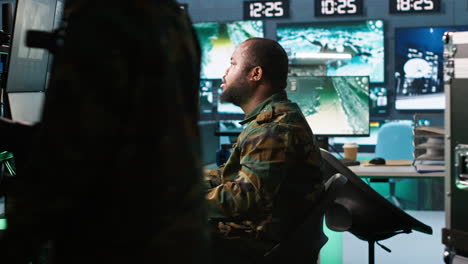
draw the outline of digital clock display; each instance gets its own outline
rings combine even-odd
[[[363,0],[315,0],[315,16],[340,16],[359,15],[363,15]]]
[[[389,0],[389,7],[390,13],[412,13],[433,12],[440,12],[440,0]]]
[[[244,20],[258,19],[275,18],[289,18],[289,1],[285,0],[278,1],[244,1]]]

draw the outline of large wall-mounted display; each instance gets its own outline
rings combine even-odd
[[[315,64],[320,59],[326,66],[326,76],[370,76],[370,83],[380,83],[385,81],[384,22],[383,20],[361,20],[359,21],[351,21],[308,23],[282,23],[277,25],[277,40],[284,47],[288,54],[292,63],[307,64],[309,60],[311,64]]]
[[[395,28],[395,92],[396,96],[395,107],[398,110],[442,110],[445,106],[445,100],[443,78],[443,36],[446,31],[461,31],[468,30],[468,26],[464,27],[427,27]]]
[[[298,104],[306,118],[315,135],[322,136],[368,136],[370,132],[369,129],[369,117],[370,113],[369,102],[369,78],[366,76],[290,76],[286,90],[290,100]]]
[[[256,37],[264,37],[264,28],[263,21],[256,20],[254,21],[215,22],[210,22],[196,23],[193,25],[201,46],[202,54],[201,78],[221,79],[229,65],[231,56],[237,45],[249,38]]]

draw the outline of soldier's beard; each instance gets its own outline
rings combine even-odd
[[[241,106],[246,104],[251,97],[252,95],[252,89],[246,81],[244,80],[240,81],[240,79],[238,82],[226,87],[220,96],[220,101],[224,103],[233,103],[234,105]]]

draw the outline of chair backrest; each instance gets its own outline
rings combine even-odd
[[[327,209],[325,216],[327,226],[332,230],[337,231],[349,231],[361,240],[372,241],[377,241],[389,238],[395,235],[403,233],[409,233],[414,230],[432,235],[432,228],[422,223],[391,203],[379,194],[350,169],[341,162],[332,154],[325,150],[321,149],[322,158],[326,166],[325,173],[325,177],[329,177],[338,173],[344,175],[347,181],[334,196],[333,206]]]
[[[375,156],[383,158],[389,160],[398,160],[403,159],[414,160],[414,138],[413,129],[412,125],[408,122],[390,122],[383,125],[379,129],[377,137],[377,141],[375,151]]]
[[[325,183],[325,191],[317,205],[308,213],[303,222],[292,231],[288,237],[279,243],[271,250],[265,254],[265,258],[261,261],[256,263],[312,263],[311,260],[318,256],[320,250],[329,239],[324,234],[322,228],[324,216],[326,212],[332,205],[339,190],[344,186],[348,179],[342,174],[337,173],[328,178],[328,179]],[[320,230],[315,229],[319,226]]]

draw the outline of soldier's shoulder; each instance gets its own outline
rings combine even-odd
[[[297,105],[293,103],[284,103],[277,103],[267,108],[256,116],[256,121],[259,125],[267,123],[276,122],[276,123],[289,122],[293,121],[293,120],[302,118],[301,112]]]

